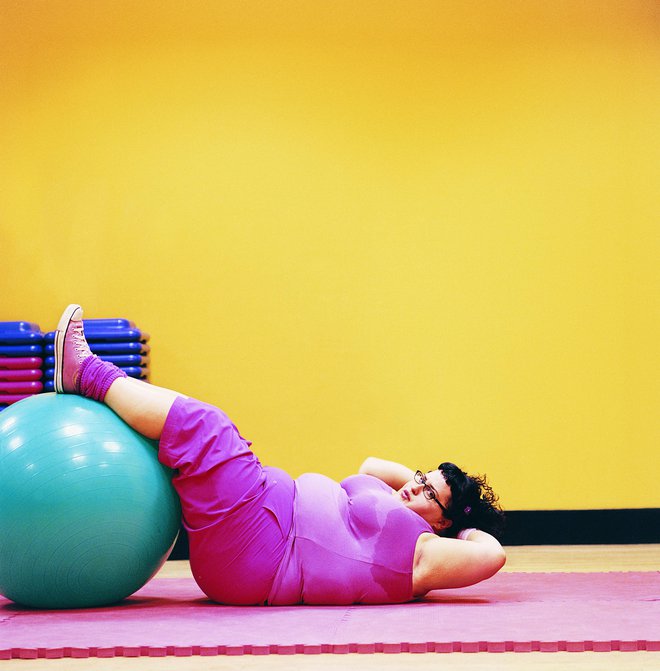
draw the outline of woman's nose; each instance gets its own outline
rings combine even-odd
[[[423,486],[417,483],[413,483],[411,487],[411,492],[414,496],[418,495],[420,491]]]

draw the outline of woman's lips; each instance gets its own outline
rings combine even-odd
[[[401,492],[401,496],[404,501],[410,501],[410,492],[409,494],[408,490],[405,489]]]

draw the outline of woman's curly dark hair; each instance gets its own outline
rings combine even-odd
[[[505,524],[505,515],[498,503],[498,498],[487,481],[485,476],[469,476],[456,465],[449,462],[444,462],[438,467],[451,490],[451,503],[447,508],[445,516],[453,522],[448,534],[455,536],[461,529],[474,527],[491,534],[497,538],[501,535]]]

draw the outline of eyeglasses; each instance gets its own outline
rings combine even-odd
[[[447,509],[443,505],[438,499],[437,494],[434,488],[427,481],[425,474],[419,470],[417,470],[414,475],[414,479],[417,484],[423,485],[423,493],[426,499],[436,502],[442,511],[443,513],[447,513]]]

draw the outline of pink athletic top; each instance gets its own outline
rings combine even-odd
[[[293,525],[283,559],[276,574],[268,599],[270,605],[313,604],[345,605],[355,603],[390,603],[405,602],[412,599],[412,575],[415,546],[420,533],[432,532],[431,526],[417,514],[404,507],[392,494],[393,490],[377,478],[367,475],[354,475],[338,483],[323,475],[310,473],[295,479],[295,492]]]

